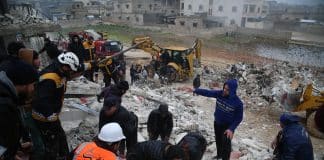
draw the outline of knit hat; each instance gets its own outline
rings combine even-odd
[[[168,105],[166,103],[162,103],[161,105],[160,103],[159,110],[162,114],[163,113],[168,113]]]
[[[122,81],[118,83],[117,86],[118,89],[127,90],[129,89],[129,86],[128,81]]]
[[[34,82],[38,81],[39,76],[37,71],[33,68],[33,66],[21,60],[16,59],[12,59],[14,60],[11,60],[7,63],[3,65],[0,66],[0,70],[1,70],[5,71],[8,77],[12,82],[15,85],[25,85],[30,84]]]
[[[113,96],[109,96],[111,97],[108,97],[104,99],[104,105],[103,106],[107,108],[109,108],[113,106],[117,106],[118,107],[121,102],[121,99],[119,97]]]

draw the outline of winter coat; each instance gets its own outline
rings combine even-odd
[[[200,87],[201,83],[200,82],[200,77],[195,77],[193,82],[193,86],[195,89]]]
[[[311,141],[309,136],[306,130],[303,126],[298,123],[300,118],[294,115],[287,115],[282,121],[283,124],[284,122],[284,127],[282,130],[282,137],[278,145],[279,145],[278,150],[279,154],[278,156],[280,160],[312,160],[314,159],[313,154],[313,149]]]
[[[50,43],[45,44],[42,50],[38,51],[41,53],[45,51],[47,52],[47,54],[52,60],[57,58],[60,53],[60,52],[57,47],[57,45],[56,45],[51,42],[48,42]]]
[[[75,53],[79,59],[79,62],[82,63],[84,62],[86,52],[80,39],[78,36],[76,36],[79,40],[78,39],[78,43],[74,42],[72,37],[72,42],[68,44],[68,51]]]
[[[32,105],[33,113],[33,117],[35,120],[35,113],[40,115],[44,117],[44,118],[48,118],[56,116],[60,113],[63,105],[63,101],[65,90],[66,82],[64,74],[62,74],[59,70],[58,62],[54,62],[43,70],[41,71],[40,76],[41,74],[40,80],[35,89],[35,95],[33,99]],[[42,77],[47,73],[55,73],[58,77],[58,79],[62,82],[58,83],[51,79],[42,79]]]
[[[201,134],[193,132],[191,132],[181,139],[181,141],[176,145],[178,145],[184,150],[186,158],[184,159],[187,160],[201,160],[206,150],[207,145],[207,141],[206,140]]]
[[[164,151],[167,146],[171,144],[157,140],[154,140],[152,141],[148,141],[137,143],[133,149],[129,152],[127,154],[127,160],[166,160],[165,156],[164,155]]]
[[[17,104],[18,100],[17,93],[14,85],[3,71],[0,71],[0,126],[1,130],[0,135],[0,144],[1,148],[3,147],[7,149],[5,153],[4,154],[4,158],[5,160],[9,160],[14,159],[14,156],[20,146],[19,142],[22,136],[23,127],[22,122],[22,118]]]
[[[229,86],[230,92],[228,97],[225,97],[221,94],[223,94],[223,90],[213,90],[199,89],[195,89],[194,93],[204,96],[209,97],[213,97],[217,99],[216,104],[216,106],[214,114],[215,122],[220,125],[229,126],[228,130],[229,129],[234,132],[234,131],[243,119],[243,104],[239,97],[236,94],[236,92],[238,85],[236,80],[229,80],[224,83]]]
[[[101,129],[105,124],[113,122],[117,122],[121,127],[122,128],[127,140],[127,137],[131,137],[130,136],[135,133],[133,132],[137,133],[137,125],[138,121],[137,117],[134,113],[130,112],[125,108],[122,106],[120,106],[116,112],[110,117],[106,116],[104,112],[106,111],[103,108],[100,112],[99,123],[99,129]]]
[[[161,133],[166,135],[166,136],[170,137],[171,131],[172,133],[173,123],[173,118],[171,112],[168,112],[168,113],[164,118],[162,117],[160,112],[159,109],[156,109],[150,112],[152,113],[149,114],[148,123],[147,121],[148,132],[155,134]]]
[[[108,97],[113,96],[119,97],[121,100],[122,94],[123,96],[122,90],[121,90],[116,86],[118,85],[110,85],[110,86],[103,88],[100,94],[99,95],[100,98],[104,98]]]

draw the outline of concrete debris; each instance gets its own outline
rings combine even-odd
[[[148,140],[147,127],[146,123],[149,113],[154,109],[158,108],[159,104],[163,102],[169,104],[169,110],[173,113],[174,123],[174,127],[170,139],[171,144],[179,141],[187,132],[199,130],[207,140],[208,144],[206,152],[203,159],[207,160],[216,155],[216,148],[214,136],[212,113],[202,108],[209,107],[213,109],[215,103],[215,99],[198,96],[194,96],[189,88],[191,83],[181,84],[176,83],[172,85],[164,85],[157,87],[146,85],[131,86],[130,90],[123,96],[122,105],[137,115],[139,119],[139,140]],[[289,87],[290,82],[294,83],[293,87],[297,81],[292,79],[298,79],[299,84],[305,84],[310,81],[317,85],[320,80],[314,78],[314,73],[310,68],[304,67],[295,67],[283,62],[279,63],[258,67],[251,64],[247,64],[241,63],[230,66],[225,70],[212,66],[208,66],[209,74],[205,73],[201,68],[197,73],[202,74],[202,88],[221,88],[224,81],[229,78],[234,78],[239,79],[239,86],[238,94],[244,101],[245,109],[258,110],[262,110],[271,103],[279,103],[273,101],[279,93]],[[250,137],[254,130],[243,121],[241,126],[250,132],[240,130],[237,134],[247,132],[241,135],[250,135],[245,137],[236,135],[233,140],[233,159],[240,159],[244,160],[253,159],[270,159],[273,151],[267,146]],[[78,127],[69,130],[67,134],[68,140],[72,149],[82,142],[89,141],[98,133],[98,117],[86,116],[85,120],[82,121]],[[88,106],[96,111],[100,111],[102,104],[97,102],[95,97],[88,97],[86,101]],[[81,85],[90,88],[94,88],[98,87],[89,82],[86,86],[80,79],[69,84],[76,89]],[[100,89],[89,89],[83,92],[81,88],[80,93],[96,92]],[[66,101],[74,101],[77,103],[82,103],[83,99],[66,99]],[[270,126],[264,125],[261,128],[267,129]]]
[[[101,91],[101,87],[100,85],[93,82],[89,81],[85,78],[83,76],[81,77],[76,79],[72,81],[68,81],[66,93],[64,94],[69,94],[86,95],[96,95],[100,93]]]

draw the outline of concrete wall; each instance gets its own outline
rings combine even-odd
[[[144,19],[143,14],[124,13],[120,14],[118,13],[114,13],[108,18],[111,22],[112,21],[116,23],[124,23],[138,25],[144,25]]]
[[[186,30],[190,30],[203,29],[204,27],[203,23],[202,18],[198,17],[192,17],[194,16],[189,17],[185,16],[187,17],[178,17],[175,21],[175,27],[184,29]]]
[[[255,29],[246,28],[239,27],[236,31],[241,34],[252,35],[259,37],[268,38],[278,39],[283,40],[289,40],[291,39],[292,33],[290,32],[274,30]]]
[[[180,14],[184,16],[189,16],[202,13],[207,13],[209,8],[209,0],[181,0],[180,3]]]

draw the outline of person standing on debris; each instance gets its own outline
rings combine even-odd
[[[231,150],[231,141],[233,137],[234,132],[237,127],[241,122],[243,118],[243,104],[239,97],[235,94],[238,86],[237,82],[234,78],[225,82],[223,86],[223,90],[217,90],[195,89],[194,92],[196,94],[208,97],[213,97],[217,99],[216,104],[216,108],[214,114],[214,127],[215,135],[217,150],[217,158],[221,158],[224,160],[228,160],[230,156]]]
[[[120,105],[121,100],[119,97],[113,96],[112,96],[105,97],[103,107],[100,112],[99,121],[99,131],[106,123],[116,122],[121,126],[126,137],[126,144],[127,150],[130,150],[137,142],[137,137],[138,119],[136,115],[132,112],[129,112],[127,109]],[[120,147],[120,151],[121,155],[124,155],[125,151],[125,141],[123,141]]]
[[[60,52],[57,47],[58,46],[54,44],[49,38],[45,38],[44,41],[44,46],[39,52],[40,54],[44,52],[45,50],[48,56],[51,60],[52,61],[56,59],[60,53]]]
[[[68,45],[68,51],[75,53],[79,59],[79,62],[82,63],[84,62],[85,55],[86,53],[84,52],[86,52],[83,46],[82,41],[81,41],[79,36],[77,35],[73,35],[71,41]]]
[[[206,140],[200,133],[196,132],[191,132],[189,133],[183,137],[177,145],[181,147],[183,149],[185,157],[184,160],[201,160],[206,150],[207,146],[207,142]]]
[[[121,141],[125,139],[122,129],[118,123],[109,123],[105,125],[104,125],[100,131],[100,132],[97,137],[95,137],[94,141],[90,142],[87,142],[83,143],[76,148],[72,153],[74,154],[69,158],[72,160],[85,160],[94,159],[113,160],[117,160],[118,153],[118,149],[120,145]]]
[[[132,64],[130,70],[131,84],[132,86],[135,81],[135,78],[136,70],[134,66],[134,64]]]
[[[102,98],[105,98],[113,96],[119,97],[121,99],[122,97],[126,92],[129,88],[129,85],[127,81],[122,81],[117,84],[118,85],[113,85],[103,88],[101,92],[97,97],[98,102],[100,102]]]
[[[71,52],[67,52],[59,55],[57,60],[40,72],[40,80],[38,84],[37,84],[35,97],[33,98],[32,105],[32,116],[35,122],[38,129],[40,130],[43,142],[46,150],[45,159],[63,159],[67,156],[69,151],[65,133],[62,127],[59,119],[59,115],[61,111],[63,105],[64,95],[66,87],[66,82],[71,79],[73,74],[79,71],[80,67],[79,59],[75,54]]]
[[[27,152],[31,147],[31,142],[26,142],[21,144],[20,141],[23,135],[24,127],[23,116],[23,108],[21,107],[32,95],[34,91],[34,85],[38,78],[38,74],[36,70],[30,65],[18,59],[12,59],[5,62],[0,65],[0,127],[2,128],[0,134],[0,159],[9,160],[16,158],[21,158],[27,156],[29,156]]]
[[[95,48],[95,44],[93,40],[94,40],[93,37],[90,36],[84,43],[83,41],[83,46],[85,50],[84,61],[89,63],[90,62],[95,60],[96,59]],[[94,82],[94,78],[93,80],[95,70],[97,69],[93,67],[91,70],[85,71],[84,76],[90,81]],[[97,80],[98,75],[95,76],[97,76],[96,79]]]
[[[193,88],[196,89],[200,87],[201,85],[200,79],[200,75],[198,74],[197,74],[193,81]],[[194,92],[193,95],[195,95]]]
[[[149,117],[147,123],[147,130],[149,135],[149,139],[152,140],[157,140],[160,134],[162,142],[163,141],[168,142],[172,131],[173,125],[173,120],[172,113],[168,111],[168,105],[166,104],[160,104],[159,108],[152,111],[151,112],[149,115]]]
[[[152,141],[147,141],[139,143],[136,144],[127,154],[127,160],[182,160],[184,157],[184,153],[180,146],[170,144],[170,143],[162,141],[154,140]]]
[[[282,129],[278,134],[276,138],[272,143],[271,146],[274,150],[275,159],[282,160],[314,160],[312,143],[308,134],[306,130],[303,126],[299,124],[300,119],[298,116],[290,114],[291,113],[285,113],[280,116],[280,125]]]

